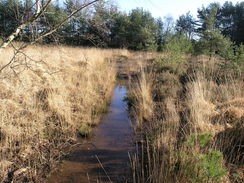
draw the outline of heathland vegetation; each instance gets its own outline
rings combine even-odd
[[[132,82],[130,92],[127,99],[131,107],[131,111],[137,122],[136,132],[138,135],[138,149],[139,153],[134,157],[132,165],[134,182],[204,182],[243,182],[243,164],[244,160],[243,156],[244,128],[243,124],[244,114],[244,92],[243,74],[238,70],[231,68],[223,68],[227,61],[217,57],[210,59],[201,55],[200,57],[190,57],[183,61],[176,64],[165,61],[164,57],[147,68],[138,76],[137,83]]]
[[[25,182],[43,182],[43,176],[48,174],[63,155],[68,152],[68,148],[74,145],[75,139],[80,130],[83,136],[84,128],[90,130],[89,126],[93,126],[97,124],[102,114],[106,109],[106,104],[109,100],[115,79],[115,70],[107,59],[113,57],[114,50],[86,49],[68,47],[32,46],[25,50],[26,57],[17,56],[19,62],[2,72],[0,84],[1,89],[0,94],[1,105],[0,110],[1,115],[0,120],[0,142],[1,146],[0,153],[0,177],[1,181]],[[10,48],[6,48],[2,54],[0,60],[1,64],[10,58],[14,54],[14,50]]]
[[[50,171],[52,171],[59,161],[75,144],[77,135],[87,136],[106,110],[118,72],[129,75],[130,81],[127,99],[131,114],[136,121],[135,128],[137,153],[131,157],[132,179],[134,183],[191,182],[244,182],[244,155],[244,80],[243,76],[244,62],[244,2],[234,4],[228,1],[222,5],[214,2],[198,10],[198,19],[194,18],[190,13],[180,16],[176,22],[170,17],[156,19],[147,11],[137,8],[128,13],[121,12],[115,4],[101,0],[94,1],[94,5],[80,8],[84,5],[74,0],[66,0],[64,4],[50,1],[37,1],[0,0],[0,48],[0,68],[0,182],[43,182]]]

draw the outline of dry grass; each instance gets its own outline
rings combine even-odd
[[[138,153],[132,162],[133,174],[134,182],[153,182],[151,183],[171,182],[243,182],[244,178],[242,173],[244,160],[243,155],[244,136],[243,135],[244,105],[243,101],[244,93],[244,86],[242,73],[236,73],[231,70],[219,67],[219,63],[224,61],[216,58],[209,61],[202,57],[196,58],[192,58],[192,61],[184,66],[156,65],[153,72],[143,74],[145,78],[149,78],[144,85],[144,92],[133,82],[131,87],[137,92],[131,92],[130,100],[134,103],[137,113],[134,113],[140,120],[139,136]],[[143,107],[143,101],[150,101],[150,107]],[[143,114],[150,113],[150,118],[142,118]],[[143,76],[139,81],[139,86],[143,84]],[[211,159],[214,155],[216,159]],[[179,72],[179,68],[183,69]]]
[[[191,133],[200,134],[206,134],[210,133],[214,136],[214,140],[210,144],[209,149],[212,148],[219,150],[223,153],[224,160],[223,165],[228,169],[229,173],[221,179],[221,182],[243,182],[244,178],[242,173],[244,159],[243,155],[244,135],[243,137],[244,121],[244,103],[243,99],[244,95],[244,84],[242,74],[237,78],[232,77],[231,73],[227,73],[224,79],[219,84],[215,79],[219,77],[217,73],[211,77],[202,73],[196,76],[194,81],[190,82],[187,86],[187,100],[190,113],[188,117],[188,122],[190,127]]]
[[[86,124],[93,125],[98,123],[101,116],[106,108],[106,104],[109,100],[116,74],[113,65],[110,61],[115,53],[128,54],[125,50],[115,50],[85,49],[68,47],[36,46],[31,46],[25,50],[25,55],[19,53],[14,60],[17,62],[0,73],[0,99],[1,103],[0,110],[0,169],[0,181],[6,181],[21,182],[25,181],[34,182],[41,182],[43,176],[52,169],[56,162],[63,154],[64,148],[69,146],[71,141],[75,138],[78,130],[82,124]],[[0,62],[0,66],[7,62],[12,58],[14,52],[10,47],[1,54]]]
[[[148,120],[152,117],[153,111],[153,101],[151,89],[152,88],[150,80],[152,80],[152,76],[144,74],[146,73],[144,72],[142,72],[140,76],[140,78],[138,78],[138,82],[131,83],[133,86],[130,91],[130,95],[133,96],[133,100],[134,100],[132,109],[135,111],[131,112],[135,114],[134,115],[139,126],[142,125],[142,124],[144,120]]]
[[[130,76],[135,77],[142,69],[146,67],[150,64],[157,58],[161,55],[160,54],[155,52],[145,52],[133,51],[123,50],[123,54],[117,54],[116,56],[117,64],[117,68],[118,72],[122,78],[125,76]]]
[[[243,107],[244,85],[241,79],[242,77],[236,80],[231,77],[226,78],[225,82],[218,84],[212,79],[208,79],[202,74],[198,74],[195,78],[195,80],[191,82],[187,85],[187,101],[188,107],[191,111],[189,120],[195,132],[211,132],[214,134],[223,130],[229,127],[233,127],[233,123],[240,121],[243,117]]]

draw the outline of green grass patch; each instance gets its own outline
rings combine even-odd
[[[79,129],[79,135],[83,137],[87,137],[91,135],[91,127],[90,126],[86,124],[82,124],[80,128]]]

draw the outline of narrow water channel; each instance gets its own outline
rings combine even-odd
[[[123,100],[127,93],[127,89],[124,85],[115,87],[108,113],[104,116],[100,124],[94,129],[92,138],[86,144],[81,146],[72,153],[68,159],[64,160],[59,170],[51,176],[47,182],[50,183],[101,183],[112,182],[114,183],[127,182],[129,171],[129,158],[128,153],[133,150],[133,144],[132,140],[133,134],[129,118],[128,117],[128,112],[126,109],[127,105],[125,101]]]

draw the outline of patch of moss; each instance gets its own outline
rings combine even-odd
[[[83,137],[87,137],[90,136],[91,132],[91,127],[90,126],[86,124],[82,124],[80,128],[79,129],[79,135]]]

